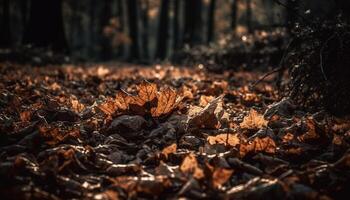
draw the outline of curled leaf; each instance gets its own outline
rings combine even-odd
[[[216,98],[209,103],[205,108],[195,111],[189,111],[195,113],[189,118],[188,123],[189,128],[205,128],[212,129],[219,128],[221,124],[220,125],[220,120],[222,116],[222,112],[216,110],[219,104],[222,104],[222,97],[224,96],[218,96],[220,97]]]

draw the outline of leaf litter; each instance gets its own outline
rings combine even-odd
[[[349,195],[350,147],[350,121],[347,117],[337,118],[324,112],[309,113],[302,110],[289,99],[280,95],[269,80],[263,80],[257,88],[248,87],[261,75],[257,72],[235,72],[227,71],[220,75],[207,73],[202,69],[178,68],[165,66],[159,67],[64,66],[30,67],[1,64],[0,92],[0,194],[5,199],[172,199],[176,198],[201,199],[341,199]]]

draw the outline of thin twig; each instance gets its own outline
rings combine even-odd
[[[285,50],[284,51],[283,55],[279,64],[279,67],[274,70],[271,71],[267,73],[261,78],[253,83],[251,87],[255,87],[257,85],[266,78],[271,75],[278,72],[283,71],[284,67],[284,62],[286,55],[287,57],[288,51],[288,50],[293,42],[296,40],[292,39],[288,42],[288,44]]]
[[[271,71],[270,71],[264,75],[264,76],[260,78],[251,85],[252,89],[253,88],[269,76],[273,74],[278,72],[284,68],[281,66],[277,68]]]

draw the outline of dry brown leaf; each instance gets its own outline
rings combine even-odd
[[[54,91],[61,90],[61,86],[56,82],[55,82],[49,86],[50,89]]]
[[[98,194],[94,196],[94,199],[101,199],[114,200],[118,200],[120,199],[119,196],[118,192],[110,189],[107,190],[102,193]]]
[[[159,92],[157,90],[157,85],[153,83],[144,82],[137,86],[138,95],[132,96],[127,93],[123,91],[117,92],[115,99],[108,98],[105,102],[96,107],[109,116],[111,116],[114,114],[126,114],[139,115],[144,116],[145,114],[149,114],[153,117],[158,117],[166,115],[170,113],[177,107],[178,107],[182,100],[177,94],[177,92],[169,88],[164,89]]]
[[[128,192],[131,191],[135,191],[135,187],[137,186],[137,181],[134,180],[133,177],[125,176],[120,176],[116,178],[115,177],[115,181],[114,179],[111,180],[115,183],[114,184]]]
[[[194,97],[193,93],[192,93],[191,89],[184,85],[184,86],[181,87],[179,91],[179,94],[185,99],[193,99]]]
[[[157,85],[153,83],[151,83],[144,81],[146,82],[144,82],[137,86],[138,94],[138,95],[133,97],[133,99],[132,103],[137,105],[140,106],[144,106],[145,103],[150,102],[156,98],[157,96]]]
[[[118,91],[115,98],[115,103],[118,109],[126,111],[124,110],[127,110],[129,108],[129,104],[131,100],[130,96],[126,93],[122,91]]]
[[[234,171],[229,169],[220,168],[216,168],[218,169],[215,169],[212,175],[212,184],[215,188],[219,188],[223,185],[229,180],[232,175]]]
[[[253,129],[255,130],[260,129],[264,127],[266,127],[268,122],[264,119],[263,115],[260,115],[257,111],[252,109],[247,116],[244,117],[243,122],[240,123],[240,127],[244,129]]]
[[[282,143],[287,143],[291,142],[294,138],[294,135],[293,134],[288,132],[289,133],[285,133],[287,134],[283,135],[282,139]]]
[[[228,82],[226,81],[214,81],[211,86],[206,88],[206,92],[204,92],[208,95],[219,95],[227,91],[228,86]]]
[[[221,113],[222,112],[216,110],[219,104],[222,104],[222,97],[224,96],[218,96],[220,97],[216,98],[209,103],[205,108],[198,110],[197,108],[196,111],[189,111],[190,115],[191,115],[188,121],[188,124],[189,128],[202,128],[215,129],[220,127],[220,119],[218,119],[217,113]]]
[[[256,103],[261,101],[261,98],[254,93],[244,93],[242,96],[242,100],[247,103]]]
[[[53,146],[69,138],[77,138],[81,135],[80,134],[79,130],[73,130],[63,131],[56,127],[51,127],[48,125],[44,126],[39,126],[39,133],[45,140],[47,144]]]
[[[27,122],[31,120],[32,112],[29,110],[27,110],[20,113],[20,118],[22,122]]]
[[[350,122],[347,120],[343,120],[343,121],[334,123],[333,127],[332,125],[332,130],[336,132],[345,132],[349,130],[350,130]],[[338,121],[340,121],[339,119]]]
[[[162,154],[164,155],[167,160],[169,158],[167,157],[171,154],[175,153],[177,150],[177,143],[176,145],[175,143],[171,145],[166,147],[162,150]]]
[[[221,134],[214,136],[209,136],[207,139],[208,143],[211,145],[217,144],[221,144],[228,145],[233,147],[239,144],[240,143],[240,139],[238,138],[237,134],[227,134],[223,133],[225,134]]]
[[[70,101],[72,108],[76,113],[78,113],[82,112],[85,108],[84,104],[82,104],[78,101],[80,100],[74,99],[71,98]]]
[[[199,105],[202,107],[204,107],[216,97],[210,96],[201,95],[199,102]]]
[[[113,99],[109,98],[106,101],[98,105],[97,108],[107,115],[111,116],[112,115],[117,111],[118,107]]]
[[[316,140],[320,138],[320,135],[316,133],[316,125],[314,120],[310,117],[308,117],[305,122],[306,124],[307,129],[306,133],[296,138],[301,142],[311,142]]]
[[[169,88],[163,90],[157,94],[157,100],[158,98],[157,107],[151,109],[151,113],[153,117],[158,117],[162,115],[165,115],[171,112],[177,105],[177,93],[173,90]]]
[[[243,157],[249,153],[258,153],[263,152],[271,154],[274,154],[276,151],[276,143],[270,137],[266,137],[262,138],[256,137],[253,141],[244,143],[243,142],[240,146],[240,156]]]
[[[129,193],[129,196],[132,196],[139,192],[140,193],[144,193],[150,195],[158,195],[162,193],[164,189],[170,186],[171,184],[168,178],[163,176],[139,177],[141,178],[130,176],[120,176],[114,179],[113,181],[115,186],[122,188]]]
[[[192,174],[194,178],[199,179],[205,178],[204,177],[204,173],[202,169],[198,167],[198,162],[194,154],[192,153],[191,153],[185,157],[180,167],[180,169],[183,173],[187,173]]]

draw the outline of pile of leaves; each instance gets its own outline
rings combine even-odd
[[[208,73],[202,69],[177,68],[170,66],[157,66],[145,68],[133,67],[99,66],[29,67],[1,63],[0,72],[0,192],[3,199],[65,199],[70,198],[93,199],[171,199],[175,198],[208,199],[340,199],[349,195],[350,179],[350,124],[348,118],[336,118],[324,112],[304,113],[291,99],[280,99],[278,92],[273,88],[271,79],[266,79],[254,88],[248,86],[262,75],[251,72],[225,72],[221,75]]]
[[[210,70],[214,72],[224,69],[241,69],[239,68],[252,69],[258,67],[274,66],[278,65],[283,55],[283,51],[287,45],[287,35],[285,29],[276,29],[272,31],[257,31],[253,34],[249,34],[240,36],[236,36],[231,34],[223,38],[217,43],[213,43],[209,45],[203,45],[191,47],[187,46],[183,49],[173,55],[172,60],[175,63],[183,65],[195,65],[202,64]]]

